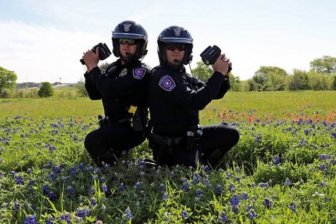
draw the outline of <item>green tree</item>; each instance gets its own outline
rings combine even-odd
[[[327,74],[336,73],[336,58],[334,57],[328,56],[324,56],[321,58],[314,59],[312,62],[310,62],[311,71]]]
[[[255,73],[255,74],[252,79],[256,84],[257,87],[259,91],[271,91],[284,90],[286,85],[286,82],[288,75],[284,69],[274,66],[261,66]]]
[[[10,93],[14,90],[16,85],[17,76],[14,71],[10,71],[0,66],[0,97],[9,97]]]
[[[332,90],[336,90],[336,75],[334,75],[331,88]]]
[[[201,61],[196,63],[198,64],[197,65],[195,69],[192,69],[192,72],[193,76],[194,76],[200,80],[205,82],[206,81],[210,78],[213,73],[213,71],[210,67],[206,65]]]
[[[297,69],[293,71],[293,75],[289,77],[288,84],[288,89],[291,90],[305,90],[309,89],[309,82],[307,72],[301,70],[297,70]]]
[[[51,84],[48,82],[43,82],[38,92],[39,97],[48,97],[53,96],[54,92],[54,91]]]
[[[312,71],[311,70],[308,74],[309,84],[310,89],[315,90],[327,90],[329,86],[330,86],[326,75]]]

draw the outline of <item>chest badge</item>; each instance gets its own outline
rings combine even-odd
[[[120,77],[122,77],[126,75],[127,73],[127,68],[123,68],[120,73],[119,76]]]
[[[176,85],[172,77],[168,75],[166,75],[162,77],[159,82],[159,86],[166,91],[170,91],[169,92],[173,90],[176,86]]]
[[[137,68],[133,69],[133,77],[136,79],[140,80],[145,76],[146,70],[145,68]]]

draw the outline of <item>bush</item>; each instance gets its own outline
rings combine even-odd
[[[43,82],[41,87],[40,88],[38,92],[38,96],[43,97],[48,97],[53,96],[54,92],[52,86],[49,82]]]

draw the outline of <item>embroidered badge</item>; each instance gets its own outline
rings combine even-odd
[[[182,29],[179,27],[177,27],[173,29],[175,34],[175,36],[180,36],[181,34]]]
[[[144,68],[136,68],[134,69],[133,70],[133,77],[136,79],[141,80],[144,76],[146,72],[146,69]]]
[[[127,68],[123,68],[120,73],[119,76],[120,77],[122,77],[126,75],[127,73]]]
[[[129,23],[125,23],[124,26],[124,31],[127,32],[129,31],[131,26],[133,25]]]
[[[162,77],[159,82],[159,86],[166,91],[170,91],[169,92],[173,90],[176,86],[176,85],[172,77],[168,75],[166,75]]]

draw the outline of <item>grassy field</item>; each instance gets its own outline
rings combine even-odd
[[[274,120],[294,120],[300,118],[307,118],[325,120],[331,120],[335,119],[336,114],[336,91],[303,91],[301,92],[229,92],[223,99],[214,101],[208,105],[206,110],[202,111],[201,118],[206,117],[204,123],[208,119],[223,119],[231,122],[236,121],[249,121],[250,118],[263,120],[267,119]],[[102,106],[100,101],[92,101],[87,98],[66,98],[56,97],[58,98],[44,99],[37,98],[35,99],[0,99],[0,118],[19,115],[20,116],[26,115],[30,117],[39,118],[46,117],[50,118],[63,117],[80,117],[95,116],[103,113]]]
[[[82,144],[86,134],[97,127],[96,116],[102,113],[101,101],[91,101],[87,98],[61,97],[46,99],[0,99],[0,223],[174,223],[324,223],[336,223],[336,92],[253,92],[249,93],[229,92],[223,99],[212,102],[201,114],[201,124],[210,124],[225,121],[239,130],[241,137],[239,142],[225,157],[221,168],[216,170],[203,166],[193,169],[179,166],[174,168],[144,166],[144,158],[150,157],[151,153],[146,142],[134,149],[129,157],[121,160],[112,167],[97,168],[92,163]]]

